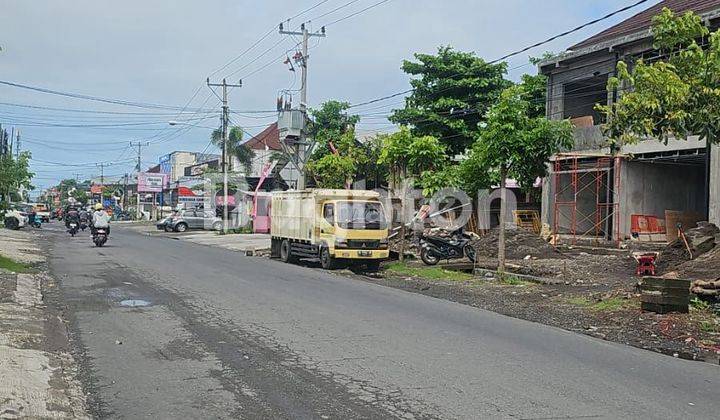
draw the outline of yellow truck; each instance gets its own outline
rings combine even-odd
[[[343,265],[364,265],[370,270],[378,270],[381,261],[389,256],[388,243],[388,223],[383,205],[377,192],[363,190],[309,189],[307,190],[273,192],[271,204],[271,255],[285,262],[291,262],[300,258],[318,258],[324,269],[333,269]]]

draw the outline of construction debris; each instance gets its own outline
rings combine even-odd
[[[529,255],[531,259],[561,259],[566,257],[554,247],[545,241],[537,234],[521,229],[506,229],[505,233],[506,253],[506,258],[519,260],[524,259]],[[499,229],[496,228],[471,243],[478,255],[489,257],[493,257],[497,256],[498,250],[498,245]]]
[[[685,271],[692,270],[693,266],[698,264],[688,264],[688,263],[716,248],[716,244],[720,244],[720,230],[716,225],[706,222],[698,222],[697,227],[683,231],[684,235],[674,240],[670,243],[661,251],[657,266],[658,272],[663,273],[673,270],[679,270],[681,265],[685,266]]]

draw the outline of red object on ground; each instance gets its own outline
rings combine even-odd
[[[636,271],[636,276],[648,275],[655,276],[655,262],[656,256],[653,254],[640,255],[642,256],[637,257],[638,265]]]
[[[641,234],[665,233],[665,220],[652,215],[645,215],[633,214],[631,217],[631,232]]]

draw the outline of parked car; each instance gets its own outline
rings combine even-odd
[[[157,229],[169,232],[184,232],[190,229],[204,229],[221,230],[223,226],[223,222],[221,218],[216,216],[213,212],[200,209],[190,209],[186,210],[182,210],[162,220],[156,224]]]
[[[9,229],[16,230],[27,225],[28,221],[27,213],[20,208],[12,204],[9,209],[5,211],[4,216],[4,226]]]

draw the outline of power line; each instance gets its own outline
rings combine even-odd
[[[381,0],[371,5],[356,12],[350,14],[346,16],[331,22],[323,25],[327,27],[343,21],[365,12],[366,11],[379,6],[391,0]]]
[[[352,0],[331,10],[313,18],[312,19],[305,22],[306,23],[308,23],[314,20],[317,20],[329,15],[335,12],[351,5],[359,1],[360,0]]]
[[[64,92],[41,87],[34,86],[7,81],[0,80],[0,84],[12,87],[35,91],[48,94],[87,100],[118,105],[154,109],[162,109],[171,110],[182,109],[181,107],[177,106],[159,104],[136,102],[95,96],[68,92]],[[202,111],[209,111],[207,110],[199,110]]]
[[[592,20],[574,28],[561,33],[544,40],[528,46],[521,49],[505,55],[487,63],[489,64],[493,64],[506,59],[507,58],[520,54],[529,50],[548,43],[578,31],[594,24],[602,21],[647,2],[649,0],[639,0],[634,3],[607,14],[599,18]]]
[[[560,38],[607,19],[618,14],[633,8],[648,1],[649,0],[639,0],[634,3],[609,13],[604,16],[585,23],[584,24],[574,28],[551,37],[545,40],[532,45],[510,53],[489,62],[486,64],[493,64],[508,58],[522,53]],[[350,105],[354,107],[385,100],[408,93],[415,91],[415,87],[402,92],[399,92],[375,99],[370,100],[356,105]],[[451,78],[465,73],[459,73],[447,77]]]

